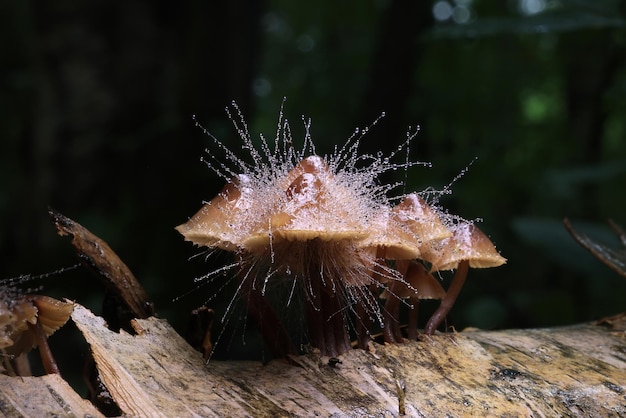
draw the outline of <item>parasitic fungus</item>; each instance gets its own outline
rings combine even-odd
[[[233,193],[234,183],[228,184],[224,190],[186,223],[176,228],[186,239],[200,245],[234,251],[239,262],[238,273],[243,294],[248,297],[248,310],[260,329],[275,356],[283,356],[295,352],[284,331],[275,331],[281,329],[276,315],[264,296],[267,283],[272,275],[292,276],[294,287],[298,282],[304,291],[307,309],[307,319],[311,344],[325,355],[338,355],[350,348],[344,307],[354,303],[354,299],[362,296],[350,288],[371,284],[370,271],[372,263],[367,252],[357,245],[368,233],[367,216],[356,216],[362,204],[346,190],[346,185],[332,173],[326,161],[319,156],[311,155],[303,159],[276,181],[280,194],[273,190],[267,193],[275,198],[270,203],[253,194],[259,191],[251,187],[244,193],[240,188]],[[246,210],[236,207],[243,198]]]
[[[490,239],[477,227],[473,223],[461,222],[453,227],[453,236],[438,242],[433,243],[426,252],[428,259],[432,264],[431,272],[456,269],[454,277],[439,307],[430,318],[424,330],[426,334],[432,335],[451,309],[465,281],[469,268],[483,268],[496,267],[506,263],[506,259],[498,253]]]
[[[427,246],[432,242],[441,240],[452,236],[452,232],[446,226],[443,222],[437,210],[433,209],[422,197],[415,193],[412,193],[405,196],[400,203],[395,206],[392,210],[396,223],[419,239],[420,248]]]
[[[337,356],[350,348],[348,329],[350,312],[354,312],[360,323],[360,305],[366,311],[363,315],[382,321],[378,299],[369,287],[380,285],[379,278],[403,280],[400,275],[377,259],[378,247],[385,253],[381,257],[411,259],[419,255],[418,241],[414,234],[396,223],[390,212],[388,193],[397,185],[378,184],[377,178],[381,173],[412,166],[413,162],[397,164],[391,161],[399,153],[406,150],[413,135],[388,156],[359,155],[358,148],[360,138],[357,133],[331,155],[317,156],[309,134],[309,123],[305,123],[306,133],[302,149],[294,149],[289,126],[282,118],[281,112],[276,139],[271,145],[261,136],[261,148],[255,147],[244,121],[233,121],[243,141],[243,149],[248,152],[253,164],[241,160],[213,136],[209,135],[224,153],[223,159],[211,152],[209,165],[217,174],[231,183],[186,223],[176,228],[186,239],[198,245],[227,250],[235,253],[235,261],[231,266],[239,282],[237,294],[248,298],[248,310],[255,322],[264,321],[259,328],[275,357],[293,353],[293,346],[282,331],[279,343],[272,344],[277,338],[272,333],[281,328],[266,296],[267,286],[276,279],[291,286],[288,306],[297,291],[306,306],[307,328],[311,345],[319,349],[322,355]],[[239,186],[231,179],[240,175]],[[381,222],[381,213],[388,219]]]
[[[239,228],[233,227],[244,219],[246,211],[253,210],[249,187],[249,178],[244,175],[237,175],[230,182],[226,184],[216,197],[207,203],[187,222],[174,228],[184,236],[185,240],[193,242],[198,245],[223,249],[229,251],[234,251],[243,246],[243,238],[239,233]]]
[[[449,240],[451,235],[438,208],[431,207],[417,194],[406,195],[400,203],[392,207],[392,192],[400,183],[384,184],[378,181],[380,174],[421,164],[405,159],[403,163],[392,162],[401,154],[408,153],[409,144],[416,134],[407,134],[407,140],[388,155],[361,155],[358,151],[360,140],[367,129],[356,131],[343,146],[337,146],[331,155],[318,156],[310,136],[310,121],[304,121],[305,135],[302,149],[295,149],[291,130],[281,111],[274,143],[260,136],[260,147],[252,138],[238,108],[233,105],[239,120],[231,118],[243,142],[242,149],[249,154],[246,162],[205,130],[223,156],[210,152],[208,166],[229,184],[186,223],[175,228],[189,241],[201,246],[233,252],[236,261],[203,277],[208,280],[231,269],[238,282],[237,293],[229,303],[223,322],[237,295],[246,298],[248,313],[258,325],[274,357],[296,353],[293,343],[282,326],[266,295],[268,287],[276,282],[290,286],[289,298],[284,305],[289,306],[295,294],[305,303],[309,342],[323,355],[336,357],[350,348],[348,327],[354,314],[360,347],[367,347],[371,322],[376,318],[390,341],[401,342],[397,316],[399,298],[408,298],[417,305],[418,298],[442,298],[442,288],[416,258],[435,264],[431,256],[437,243]],[[378,294],[381,287],[386,289],[388,314],[381,312]],[[416,334],[416,326],[412,322],[410,335]]]

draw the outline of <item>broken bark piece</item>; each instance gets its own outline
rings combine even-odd
[[[107,284],[111,285],[115,292],[122,300],[136,318],[146,318],[154,314],[153,304],[149,300],[146,292],[130,270],[110,247],[107,243],[76,222],[54,210],[49,208],[49,214],[60,236],[69,235],[73,237],[72,242],[83,265],[97,273],[105,279]]]

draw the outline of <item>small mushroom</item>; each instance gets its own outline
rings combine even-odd
[[[223,249],[229,251],[235,251],[243,245],[240,235],[235,227],[241,220],[245,211],[251,210],[252,203],[250,199],[249,178],[245,175],[238,175],[226,184],[216,197],[206,204],[187,222],[174,228],[184,236],[185,240],[190,241],[197,245]]]
[[[237,175],[230,182],[226,184],[217,196],[207,203],[187,222],[174,228],[188,241],[200,246],[204,246],[235,252],[240,260],[244,257],[246,247],[255,246],[254,240],[243,227],[247,222],[247,212],[255,209],[252,201],[249,176],[244,175]],[[258,326],[261,333],[270,344],[275,355],[282,357],[288,353],[295,353],[295,349],[291,345],[286,331],[278,322],[277,316],[268,302],[263,296],[259,288],[255,286],[253,281],[245,281],[241,277],[243,295],[246,299],[248,312]],[[204,352],[205,357],[209,357],[211,352]],[[274,348],[281,346],[280,350]]]
[[[11,344],[0,346],[7,354],[16,356],[25,353],[38,345],[44,369],[48,373],[60,373],[47,343],[47,338],[67,322],[73,310],[74,304],[70,302],[65,302],[41,295],[27,295],[4,303],[4,308],[0,305],[0,317],[5,317],[4,339],[0,332],[0,340]],[[5,309],[11,312],[7,315]],[[11,319],[8,323],[5,318]]]
[[[388,206],[381,206],[370,224],[369,235],[358,243],[365,253],[372,255],[371,272],[371,282],[360,284],[366,288],[365,292],[376,294],[378,289],[373,284],[377,282],[386,287],[395,286],[405,286],[403,275],[396,270],[387,266],[387,260],[412,260],[420,257],[420,247],[421,243],[417,236],[406,226],[398,222],[397,216]],[[371,320],[367,314],[366,300],[361,300],[357,305],[356,311],[358,343],[360,348],[367,349],[370,340],[369,331]],[[397,328],[397,315],[389,315],[383,311],[383,332],[386,342],[400,342],[402,337],[394,338],[389,337],[393,334],[393,329]],[[390,299],[398,299],[390,296],[387,303],[393,303]]]
[[[404,278],[404,282],[398,281],[392,282],[387,289],[382,292],[381,299],[386,299],[384,311],[386,325],[383,334],[385,342],[394,343],[399,343],[403,341],[399,326],[399,311],[400,299],[407,299],[412,306],[409,315],[408,334],[408,338],[413,340],[417,338],[417,325],[419,300],[434,299],[441,300],[445,297],[446,293],[439,281],[428,272],[422,263],[414,261],[407,261],[403,260],[396,262],[396,267]]]
[[[307,297],[306,305],[309,334],[312,345],[320,350],[322,355],[335,356],[347,351],[350,347],[345,318],[342,308],[346,304],[344,288],[360,285],[362,278],[357,274],[345,274],[339,277],[338,271],[348,272],[357,270],[363,262],[354,243],[364,237],[366,233],[357,220],[353,220],[345,209],[329,199],[332,176],[323,160],[314,159],[310,157],[292,171],[303,172],[294,179],[285,191],[286,198],[278,212],[272,215],[270,222],[273,251],[283,259],[282,268],[302,280]],[[262,242],[260,238],[254,238],[256,243]],[[332,259],[335,265],[327,262]],[[349,253],[350,257],[345,257],[345,253]]]
[[[427,246],[432,242],[448,238],[452,235],[451,231],[445,226],[436,210],[427,204],[425,200],[415,193],[412,193],[405,196],[403,200],[397,205],[392,210],[396,223],[406,229],[418,239],[421,247]]]
[[[379,248],[378,257],[387,260],[396,260],[401,274],[398,280],[388,274],[379,274],[379,278],[390,290],[383,293],[385,299],[383,333],[386,342],[393,342],[398,343],[403,341],[399,328],[399,298],[408,298],[413,296],[416,288],[412,283],[417,283],[421,286],[425,286],[428,280],[427,273],[421,264],[411,263],[407,261],[425,257],[422,253],[422,248],[435,241],[449,237],[453,234],[446,228],[436,211],[429,206],[418,194],[412,193],[404,197],[402,201],[390,210],[381,211],[380,217],[374,225],[378,226],[373,234],[365,242],[369,245],[373,245]],[[416,324],[415,331],[410,329],[411,336],[416,333]],[[432,277],[433,282],[440,287],[438,282]],[[422,270],[424,274],[420,274],[420,265]],[[395,297],[387,297],[390,293]],[[413,310],[416,316],[417,311]]]
[[[451,309],[465,281],[469,267],[476,268],[483,268],[496,267],[506,263],[506,259],[499,254],[491,241],[483,232],[472,223],[465,222],[457,225],[453,228],[453,236],[433,244],[426,253],[432,264],[431,271],[451,270],[457,268],[454,277],[439,307],[429,319],[424,331],[427,335],[432,335]]]

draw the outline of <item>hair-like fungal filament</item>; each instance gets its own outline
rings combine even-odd
[[[297,352],[294,345],[267,298],[268,285],[274,280],[290,283],[289,305],[294,292],[299,292],[305,306],[309,343],[324,355],[334,357],[350,349],[349,324],[356,324],[360,346],[367,346],[371,324],[375,320],[385,330],[386,340],[401,343],[402,337],[397,328],[397,306],[403,298],[418,301],[421,286],[433,278],[418,261],[424,252],[434,256],[439,248],[434,244],[453,236],[454,219],[436,205],[430,206],[417,193],[396,197],[390,196],[400,184],[380,184],[377,179],[383,173],[425,164],[402,159],[416,133],[412,134],[389,155],[360,155],[359,144],[368,129],[358,130],[330,155],[318,156],[310,134],[310,120],[304,120],[305,135],[302,148],[295,148],[290,128],[281,108],[276,135],[272,142],[261,136],[259,148],[255,145],[238,107],[233,103],[235,117],[227,110],[240,136],[251,163],[244,160],[205,130],[220,151],[221,157],[209,151],[207,165],[227,182],[222,191],[185,223],[175,228],[188,240],[198,245],[234,252],[235,261],[227,268],[238,281],[238,289],[227,309],[231,309],[235,296],[245,299],[249,315],[257,324],[273,355],[280,357]],[[379,296],[384,290],[388,309],[381,308]]]

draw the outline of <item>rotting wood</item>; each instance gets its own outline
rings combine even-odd
[[[124,332],[115,333],[107,329],[104,321],[78,305],[72,317],[90,344],[103,381],[125,414],[136,416],[269,416],[398,416],[402,395],[407,416],[558,416],[573,415],[596,416],[626,416],[626,315],[616,316],[601,323],[546,329],[491,331],[470,331],[453,334],[438,334],[419,341],[396,345],[377,346],[374,353],[353,349],[341,356],[341,363],[331,366],[328,360],[313,353],[292,358],[296,366],[276,360],[264,366],[255,362],[211,362],[207,364],[163,319],[134,320],[136,337]]]
[[[5,417],[66,417],[70,416],[83,417],[104,417],[89,401],[80,397],[57,373],[39,377],[11,377],[0,374],[0,416]]]

